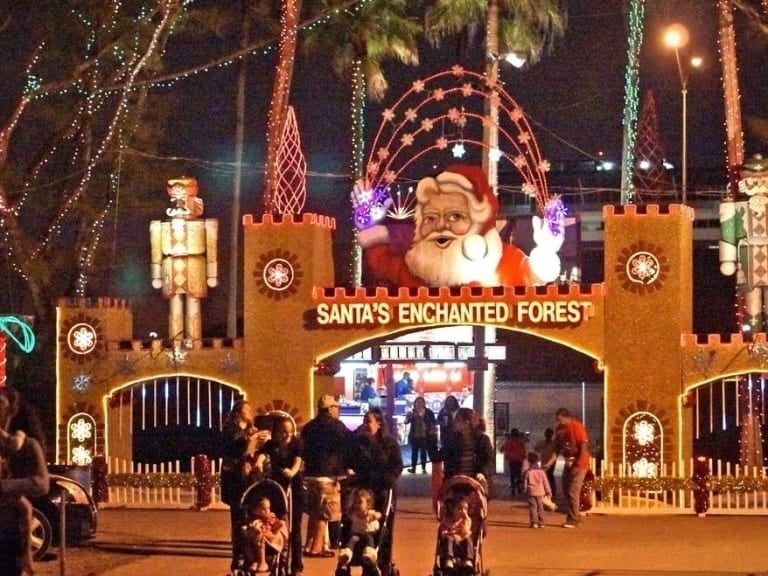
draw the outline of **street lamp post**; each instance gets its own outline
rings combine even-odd
[[[688,71],[684,69],[679,50],[689,42],[689,34],[687,28],[681,24],[672,24],[667,30],[664,37],[666,45],[673,48],[675,55],[681,87],[682,111],[682,132],[681,173],[682,203],[687,204],[687,104],[688,82]],[[695,57],[690,60],[690,66],[695,68],[701,65],[701,58]]]

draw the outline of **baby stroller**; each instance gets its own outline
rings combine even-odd
[[[471,542],[473,550],[472,566],[466,566],[461,563],[457,563],[452,567],[446,567],[441,560],[440,529],[438,529],[433,572],[432,576],[488,576],[489,572],[483,570],[482,547],[487,528],[487,514],[488,506],[487,491],[485,485],[472,477],[463,475],[457,475],[445,480],[441,488],[438,498],[438,519],[443,521],[443,515],[450,514],[450,508],[446,503],[459,500],[466,500],[468,507],[468,513],[472,523],[471,534]]]
[[[291,525],[291,500],[290,488],[286,491],[275,481],[268,479],[264,479],[251,484],[244,493],[241,500],[241,508],[243,515],[240,526],[240,536],[244,541],[250,538],[248,512],[253,506],[264,498],[270,501],[270,508],[275,517],[284,523],[287,529],[287,534],[290,534]],[[286,536],[281,550],[277,553],[267,545],[265,559],[268,566],[268,572],[262,573],[271,576],[288,576],[291,570],[290,561],[290,538]],[[249,568],[249,559],[245,553],[240,557],[236,559],[237,567],[231,572],[231,576],[253,576],[258,573]],[[242,550],[247,550],[247,545],[245,541]]]
[[[353,567],[362,567],[361,576],[400,576],[399,570],[392,561],[392,552],[393,534],[392,529],[395,510],[394,505],[394,491],[390,489],[378,495],[374,490],[374,509],[381,513],[378,530],[373,534],[373,545],[375,560],[375,565],[371,569],[370,562],[371,552],[368,546],[361,542],[353,548],[350,561],[346,566],[336,569],[335,576],[351,576]],[[342,490],[342,500],[344,504],[341,523],[341,555],[352,534],[352,524],[350,516],[351,504],[358,491],[366,487],[361,486],[344,484]]]

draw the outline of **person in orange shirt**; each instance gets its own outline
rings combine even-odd
[[[580,505],[580,494],[588,471],[590,456],[588,446],[588,437],[584,425],[570,414],[566,408],[559,408],[555,413],[558,424],[555,436],[555,440],[558,452],[565,458],[565,466],[563,474],[563,491],[567,498],[567,516],[563,528],[576,528],[581,520]]]

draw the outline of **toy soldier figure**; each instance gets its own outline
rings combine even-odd
[[[766,313],[768,285],[768,200],[768,161],[760,155],[755,155],[744,164],[740,174],[737,197],[724,199],[720,205],[720,216],[721,238],[719,247],[720,267],[722,273],[728,276],[736,274],[736,285],[744,296],[744,320],[752,334],[766,331]]]
[[[195,340],[202,338],[200,299],[206,297],[208,287],[217,287],[217,245],[218,221],[214,219],[199,219],[203,212],[203,200],[197,197],[199,187],[195,178],[182,177],[168,181],[167,192],[173,205],[166,213],[170,220],[152,221],[150,225],[152,284],[154,288],[163,290],[163,296],[169,300],[169,338],[176,340],[183,338]]]

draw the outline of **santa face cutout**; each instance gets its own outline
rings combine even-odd
[[[472,227],[469,210],[469,203],[465,195],[458,193],[449,193],[441,194],[437,193],[431,196],[429,200],[423,205],[421,211],[422,217],[418,232],[423,240],[434,242],[439,249],[447,248],[455,239],[466,235]]]
[[[501,258],[502,249],[501,242],[479,236],[485,222],[478,221],[467,195],[459,192],[443,191],[436,187],[427,191],[423,190],[416,213],[416,228],[413,242],[405,257],[409,270],[430,285],[456,285],[472,283],[494,283],[496,266]]]

